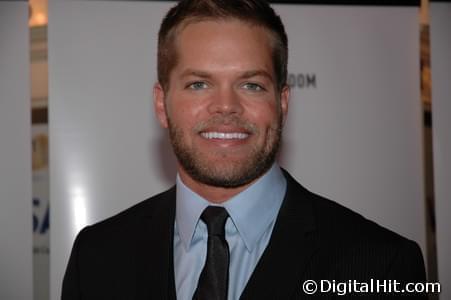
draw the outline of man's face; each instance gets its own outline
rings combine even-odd
[[[282,127],[287,111],[289,89],[285,88],[281,91],[277,91],[275,74],[272,61],[271,38],[267,30],[236,20],[225,21],[203,21],[189,24],[181,30],[176,38],[175,45],[177,49],[178,61],[170,75],[168,88],[165,92],[158,83],[154,89],[156,113],[162,126],[169,129],[171,142],[179,162],[179,172],[198,182],[212,186],[223,187],[238,187],[248,184],[263,174],[273,164],[278,148]]]

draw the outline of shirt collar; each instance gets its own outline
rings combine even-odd
[[[272,223],[276,217],[284,197],[286,189],[286,180],[277,164],[275,164],[266,173],[253,184],[243,191],[221,204],[228,212],[232,221],[240,235],[248,251],[252,251],[262,235]],[[208,205],[216,205],[210,203],[205,199],[188,188],[177,174],[176,185],[176,222],[179,235],[184,245],[185,249],[189,249],[193,235],[201,214]]]

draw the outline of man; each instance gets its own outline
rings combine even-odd
[[[306,299],[311,296],[301,289],[304,281],[326,279],[344,282],[351,280],[367,282],[371,279],[395,279],[401,282],[416,282],[425,280],[421,252],[416,244],[367,220],[342,206],[313,194],[303,188],[285,171],[279,168],[275,160],[288,110],[289,90],[287,84],[287,37],[281,20],[265,2],[257,0],[194,0],[181,2],[169,11],[161,25],[158,48],[158,83],[154,86],[155,112],[162,127],[167,128],[178,163],[176,186],[111,218],[82,230],[75,241],[63,284],[62,299]],[[337,295],[329,292],[319,297],[331,298]],[[364,295],[376,298],[382,294]]]

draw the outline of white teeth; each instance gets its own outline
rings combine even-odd
[[[201,134],[204,138],[211,139],[244,139],[248,137],[250,135],[246,133],[234,133],[214,132],[202,132]]]

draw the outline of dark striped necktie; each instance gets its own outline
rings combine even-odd
[[[208,236],[206,262],[199,278],[198,285],[193,297],[196,300],[227,300],[229,269],[229,248],[225,236],[225,224],[228,217],[229,216],[225,208],[216,206],[208,206],[203,212],[200,219],[206,224],[208,231]]]

